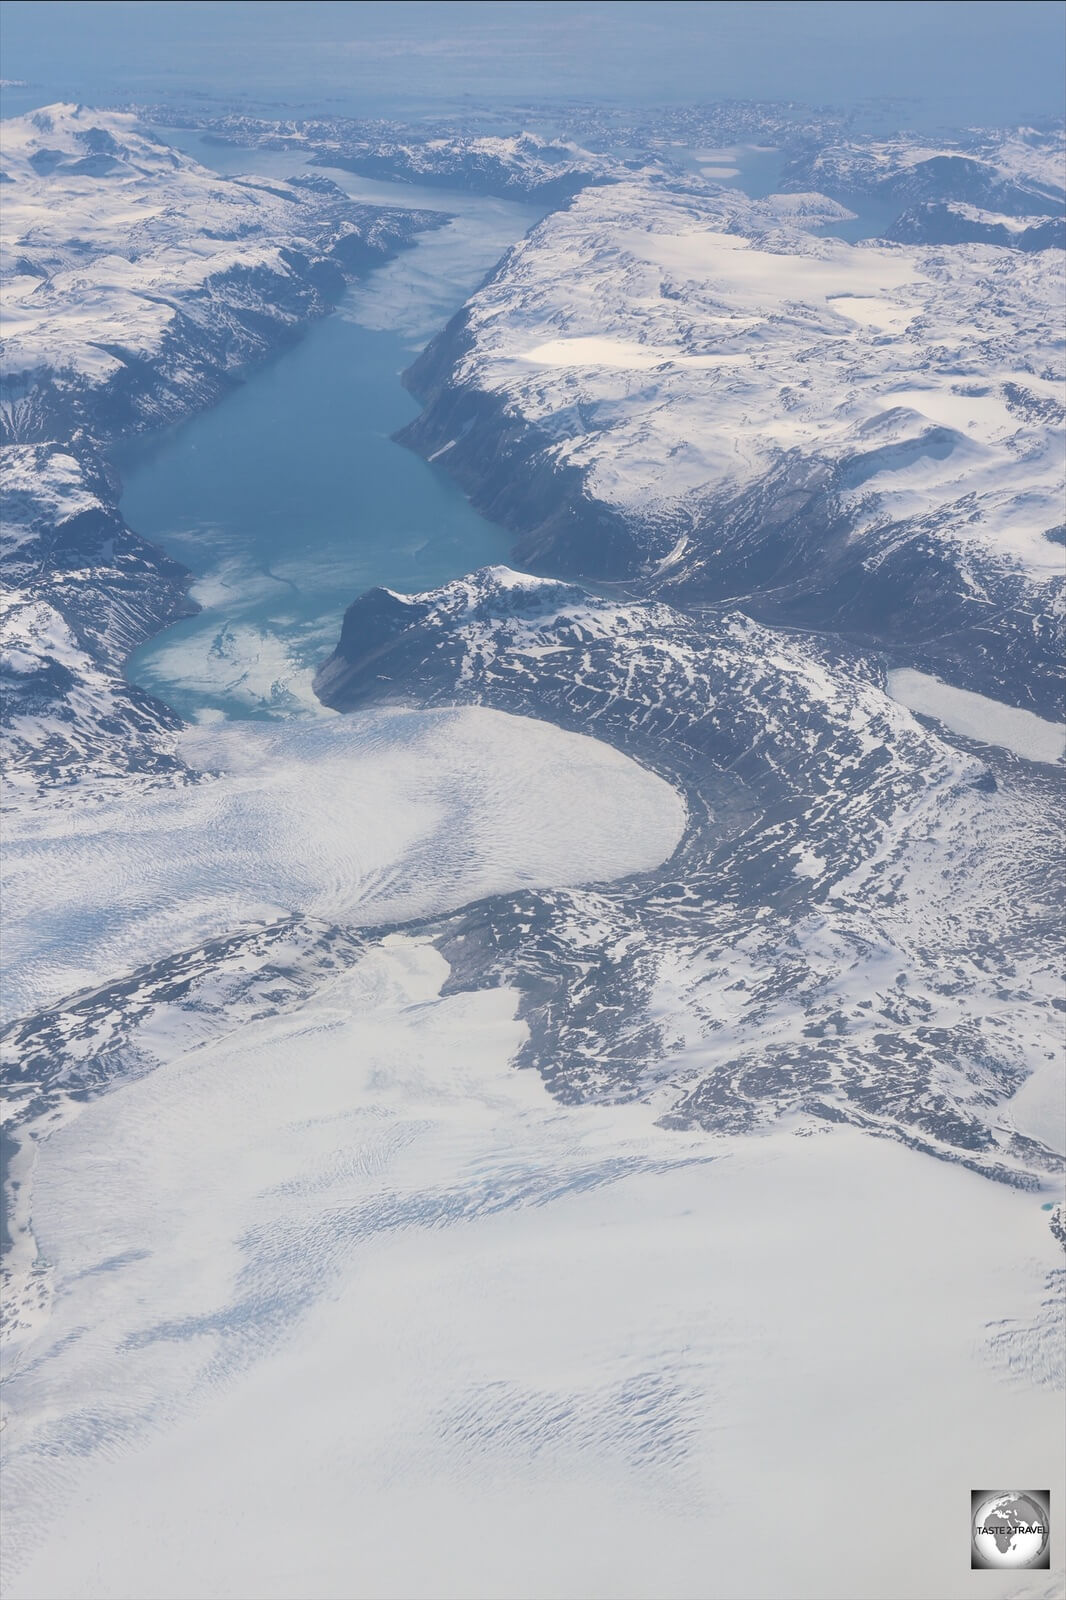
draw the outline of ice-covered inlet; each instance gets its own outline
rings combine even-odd
[[[888,673],[887,684],[891,696],[912,711],[931,717],[959,735],[985,743],[996,744],[1030,760],[1050,764],[1060,761],[1066,753],[1066,727],[1022,709],[1015,708],[980,694],[949,685],[934,676],[910,669],[898,669]]]
[[[445,911],[488,894],[609,879],[656,866],[674,850],[684,826],[684,803],[667,783],[602,742],[543,723],[480,708],[430,712],[398,710],[285,724],[243,723],[194,730],[185,736],[184,756],[211,777],[181,789],[157,789],[70,808],[39,809],[11,826],[5,852],[7,1003],[15,1015],[244,923],[301,913],[368,926]]]

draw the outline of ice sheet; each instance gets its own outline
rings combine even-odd
[[[45,1146],[38,1164],[35,1212],[42,1250],[57,1266],[56,1308],[8,1387],[5,1493],[8,1595],[15,1597],[425,1597],[855,1597],[968,1595],[968,1489],[1019,1472],[1062,1493],[1057,1411],[1027,1319],[1037,1319],[1055,1248],[1037,1199],[847,1129],[719,1140],[655,1128],[653,1107],[561,1107],[507,1061],[523,1034],[508,990],[437,997],[447,967],[431,948],[394,937],[297,1014],[265,1021],[96,1101]],[[885,1507],[920,1506],[904,1538],[884,1538]],[[989,1574],[988,1593],[1018,1597],[1017,1579]]]

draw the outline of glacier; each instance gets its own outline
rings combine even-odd
[[[482,707],[449,711],[393,711],[283,723],[219,723],[188,729],[177,746],[194,777],[184,784],[86,793],[77,807],[34,805],[8,821],[3,889],[9,922],[6,999],[9,1015],[21,1016],[230,929],[303,915],[356,927],[405,922],[510,889],[596,882],[650,869],[672,853],[684,829],[684,804],[666,782],[597,739]]]

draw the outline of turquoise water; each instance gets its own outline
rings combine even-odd
[[[209,411],[152,440],[127,447],[116,459],[125,485],[120,506],[129,525],[182,561],[197,576],[191,594],[204,610],[174,625],[134,653],[128,675],[188,718],[210,713],[252,718],[314,708],[310,675],[335,644],[345,607],[362,591],[380,583],[409,592],[431,587],[485,564],[508,560],[510,541],[504,531],[481,518],[446,475],[389,438],[417,413],[417,404],[400,385],[400,373],[537,214],[519,206],[433,192],[434,208],[458,208],[455,219],[351,289],[339,308]],[[424,198],[407,186],[369,184],[332,173],[354,192],[411,206]],[[249,168],[249,153],[219,152],[218,166]]]

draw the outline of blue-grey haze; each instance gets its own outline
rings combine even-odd
[[[661,0],[507,0],[406,0],[392,4],[312,0],[226,3],[125,0],[7,0],[3,15],[4,77],[29,83],[8,92],[9,113],[62,95],[89,102],[134,96],[157,100],[193,95],[312,113],[416,115],[479,103],[576,98],[637,104],[730,98],[783,99],[866,108],[866,113],[924,126],[1026,121],[1063,114],[1066,37],[1065,9],[1055,0]]]

